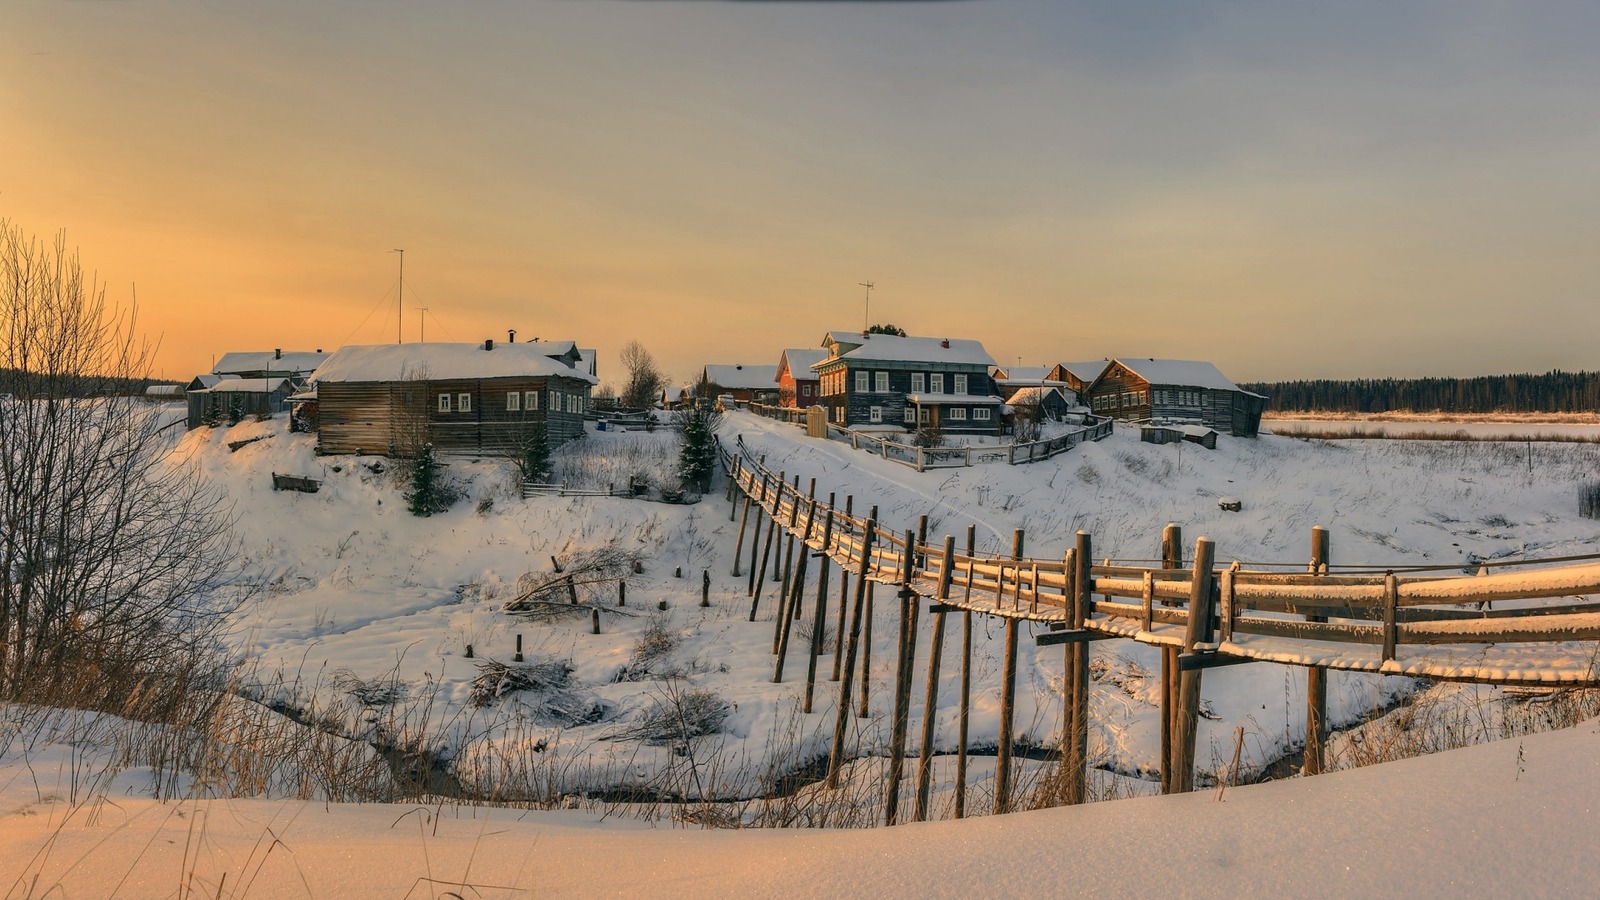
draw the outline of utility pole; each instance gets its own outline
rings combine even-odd
[[[874,283],[869,280],[857,284],[866,288],[866,302],[864,312],[864,317],[863,334],[867,333],[870,326],[870,292],[875,287]]]
[[[397,344],[403,344],[403,269],[404,249],[396,248],[391,251],[400,254],[399,261],[399,289],[397,293]]]
[[[425,315],[428,311],[428,308],[418,308],[419,318],[419,343],[425,343]]]

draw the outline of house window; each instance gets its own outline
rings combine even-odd
[[[889,373],[885,371],[879,371],[874,373],[875,379],[874,391],[878,393],[886,393],[890,391],[889,382]]]
[[[525,409],[529,411],[537,411],[540,407],[539,399],[540,395],[538,391],[527,391],[525,394]]]
[[[930,375],[930,392],[936,394],[940,394],[944,393],[944,377],[943,373],[935,373]]]
[[[968,380],[966,374],[957,374],[953,375],[954,385],[953,393],[959,395],[964,395],[968,393]]]
[[[868,371],[856,371],[855,390],[858,393],[865,393],[870,391],[869,380],[870,377]]]
[[[913,373],[911,376],[911,391],[914,393],[920,393],[926,391],[925,382],[925,377],[923,373]]]
[[[450,412],[452,407],[450,394],[438,394],[438,411],[445,412]]]
[[[931,420],[931,409],[927,407],[918,407],[918,411],[921,424],[928,424]]]
[[[800,395],[803,397],[810,397],[812,392],[812,386],[808,384],[802,384],[800,387]]]
[[[552,388],[549,393],[548,409],[552,412],[559,412],[561,408],[560,403],[560,394]]]
[[[908,424],[914,423],[916,419],[915,407],[908,405],[904,408],[903,417],[903,421]]]
[[[517,391],[513,391],[507,393],[506,404],[506,410],[514,412],[520,410],[521,393]]]
[[[947,414],[949,419],[953,421],[965,421],[967,418],[967,412],[966,408],[957,407],[948,409]]]
[[[471,394],[467,393],[460,393],[458,396],[458,409],[462,412],[470,412],[472,408]]]
[[[973,419],[977,421],[987,421],[991,420],[991,410],[987,408],[977,408],[973,410]]]
[[[882,422],[883,410],[881,406],[870,406],[869,420],[873,423],[878,423]]]

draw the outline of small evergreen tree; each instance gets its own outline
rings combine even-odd
[[[442,484],[438,464],[434,457],[431,443],[424,443],[418,450],[412,464],[411,490],[405,495],[409,511],[415,516],[427,516],[448,508],[446,493]]]
[[[679,462],[679,477],[685,486],[691,486],[703,493],[709,490],[717,459],[717,452],[714,436],[721,423],[721,413],[711,406],[697,401],[694,405],[677,411],[674,417],[674,426],[682,438]]]
[[[546,482],[552,473],[546,423],[541,420],[529,427],[524,438],[520,442],[516,464],[523,481],[538,482]]]

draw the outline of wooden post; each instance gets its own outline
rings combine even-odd
[[[591,607],[592,633],[597,635],[601,633],[600,616],[598,607]]]
[[[917,528],[916,541],[917,554],[915,564],[917,569],[927,569],[927,557],[924,551],[927,539],[928,515],[919,516]]]
[[[573,576],[569,573],[565,579],[565,584],[569,598],[569,603],[575,605],[579,602],[575,582]]]
[[[618,594],[617,607],[624,607],[626,600],[626,585],[624,581],[620,580],[618,582]]]
[[[862,555],[858,566],[855,601],[851,613],[851,620],[842,675],[835,727],[831,745],[826,785],[828,789],[837,789],[839,781],[839,775],[843,762],[843,748],[851,701],[852,682],[861,628],[867,581],[866,573],[870,564],[870,552],[876,523],[869,517],[863,537]]]
[[[744,509],[741,517],[733,560],[731,575],[736,578],[741,575],[740,564],[744,543],[744,539],[751,509],[753,502],[751,497],[747,494],[744,498]]]
[[[703,570],[702,593],[702,599],[700,605],[702,608],[710,606],[709,597],[711,582],[708,570]]]
[[[812,532],[815,507],[814,501],[808,510],[804,536],[800,542],[801,552],[795,572],[787,607],[780,606],[778,621],[780,628],[780,634],[773,683],[781,683],[794,616],[787,614],[788,608],[797,608],[801,601],[805,584],[805,577],[810,556],[806,543]],[[814,490],[814,479],[811,488]]]
[[[1196,739],[1201,686],[1201,669],[1182,672],[1180,677],[1179,710],[1173,790],[1180,793],[1193,791]],[[1208,538],[1197,539],[1184,647],[1184,652],[1193,652],[1196,643],[1208,642],[1212,639],[1214,545]]]
[[[812,713],[814,687],[816,679],[817,662],[823,641],[826,624],[826,599],[829,579],[830,561],[828,554],[832,544],[834,511],[833,507],[834,497],[830,494],[825,516],[824,535],[824,544],[820,557],[817,596],[814,606],[812,637],[810,643],[806,687],[803,708],[803,713]]]
[[[762,551],[759,573],[752,570],[753,577],[751,594],[753,599],[748,621],[756,621],[760,596],[765,580],[775,534],[779,524],[778,517],[781,507],[783,480],[781,471],[778,482],[779,486],[773,508],[768,516],[769,522],[766,539]]]
[[[1174,739],[1178,677],[1177,648],[1164,644],[1160,646],[1161,654],[1161,794],[1172,793],[1173,762],[1175,758]],[[1162,570],[1174,570],[1182,568],[1182,528],[1174,523],[1168,523],[1163,530],[1161,548]]]
[[[893,714],[891,725],[891,743],[885,799],[885,824],[891,826],[897,823],[900,785],[902,779],[908,726],[914,649],[916,633],[915,617],[917,606],[916,595],[910,588],[916,557],[913,551],[915,536],[914,531],[908,530],[904,533],[905,547],[903,552],[900,577],[899,640]]]
[[[734,521],[738,504],[735,489],[738,482],[738,475],[742,468],[743,461],[741,457],[736,459],[734,472],[728,473],[728,482],[727,493],[730,503],[729,522]]]
[[[864,634],[863,638],[861,679],[857,717],[866,719],[869,715],[872,637],[873,627],[875,582],[868,580],[866,586]]]
[[[963,617],[963,633],[958,721],[958,751],[955,793],[954,818],[964,818],[967,775],[967,757],[970,715],[972,634],[972,613],[965,609]],[[975,554],[975,525],[969,525],[966,534],[966,556],[969,561]]]
[[[1394,660],[1396,656],[1397,634],[1398,580],[1392,570],[1385,574],[1385,593],[1382,658],[1385,662]]]
[[[1066,785],[1066,803],[1071,804],[1087,803],[1087,747],[1090,704],[1090,686],[1089,669],[1090,643],[1080,641],[1068,645],[1072,648],[1073,706],[1073,731]],[[1073,585],[1075,594],[1068,628],[1082,631],[1087,620],[1093,588],[1091,535],[1080,530],[1075,537]]]
[[[523,662],[524,658],[522,646],[522,635],[518,633],[515,637],[515,647],[514,662]]]
[[[756,568],[757,548],[761,531],[761,521],[765,511],[765,505],[767,490],[767,473],[763,470],[759,493],[756,504],[756,518],[755,531],[752,535],[751,546],[751,556],[748,566],[749,576],[748,595],[753,596],[757,581]]]
[[[839,601],[835,645],[833,658],[831,681],[839,681],[841,662],[843,655],[846,625],[847,603],[850,581],[850,574],[847,568],[841,563]],[[853,495],[847,495],[845,503],[845,519],[847,523],[851,521],[853,506]]]
[[[944,540],[939,585],[935,600],[941,604],[941,611],[935,613],[930,642],[930,654],[924,706],[924,717],[920,744],[914,820],[920,822],[927,819],[931,787],[931,767],[940,680],[940,671],[945,625],[945,615],[942,606],[949,596],[954,564],[954,537],[947,535]]]
[[[1328,673],[1325,667],[1313,666],[1307,668],[1307,710],[1302,772],[1306,777],[1321,774],[1325,771],[1325,750],[1327,734],[1326,695]],[[1329,529],[1316,524],[1311,531],[1311,555],[1309,570],[1312,575],[1326,572],[1329,561]],[[1307,622],[1326,622],[1326,616],[1306,615]]]
[[[793,594],[794,586],[794,554],[797,538],[795,531],[798,524],[801,502],[798,488],[799,476],[795,476],[794,501],[786,531],[788,548],[783,569],[782,589],[778,598],[777,614],[775,620],[772,652],[777,655],[780,651],[779,642],[787,640],[787,623],[790,617],[790,609],[795,600]],[[801,540],[801,562],[804,563],[805,547]],[[812,484],[813,492],[815,483],[813,478]]]
[[[993,814],[1002,814],[1010,811],[1010,772],[1012,753],[1018,623],[1017,618],[1007,617],[1005,621],[1005,643],[999,733],[998,737]]]

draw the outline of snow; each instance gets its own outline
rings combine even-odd
[[[777,365],[712,364],[706,366],[704,372],[706,381],[727,390],[741,389],[756,390],[775,390],[778,369]]]
[[[320,351],[289,351],[279,354],[274,351],[234,352],[226,353],[213,367],[213,374],[231,374],[262,371],[283,371],[288,373],[305,374],[315,370],[330,354]]]
[[[917,392],[906,395],[906,400],[913,404],[961,404],[984,405],[998,405],[1004,402],[1000,397],[991,395],[932,393]]]
[[[1173,385],[1225,391],[1241,391],[1238,387],[1227,378],[1211,362],[1186,360],[1118,357],[1114,361],[1120,363],[1152,385]]]
[[[287,378],[274,377],[272,378],[230,378],[221,380],[203,391],[213,393],[268,393],[282,389],[288,389],[292,387],[292,382]]]
[[[435,380],[500,377],[563,377],[593,384],[598,380],[586,372],[569,366],[547,355],[563,346],[570,348],[571,342],[529,342],[514,344],[496,343],[491,351],[481,343],[430,343],[344,346],[334,353],[312,374],[312,382],[379,382],[398,381],[425,371],[427,378]]]
[[[934,364],[966,364],[994,366],[996,361],[985,351],[981,342],[974,340],[871,334],[864,338],[860,333],[834,332],[829,335],[837,341],[862,345],[839,354],[839,358],[865,362],[878,361],[923,362]]]
[[[1096,361],[1074,362],[1060,363],[1062,367],[1086,384],[1092,383],[1110,364],[1110,360],[1100,360]]]
[[[828,358],[828,352],[824,350],[807,348],[790,348],[783,351],[780,360],[780,370],[786,366],[789,372],[797,378],[803,380],[810,379],[814,380],[816,376],[812,369],[819,363]]]
[[[549,893],[902,895],[962,890],[1340,894],[1472,892],[1577,893],[1587,881],[1585,828],[1599,798],[1592,728],[1528,739],[1524,773],[1506,745],[1305,781],[1158,800],[1139,800],[872,832],[709,833],[645,827],[614,815],[493,810],[451,804],[357,807],[262,798],[157,805],[130,769],[107,802],[69,815],[77,744],[0,753],[0,859],[30,861],[43,886],[101,896],[131,869],[123,894],[172,893],[187,858],[205,884],[252,878],[256,895],[403,895],[425,875]],[[510,468],[496,460],[453,460],[448,470],[469,495],[444,515],[410,517],[383,459],[315,456],[315,437],[287,433],[282,419],[175,434],[179,455],[228,492],[247,569],[262,592],[231,638],[267,697],[333,710],[350,701],[343,676],[405,684],[457,778],[505,797],[548,784],[560,791],[658,786],[678,759],[671,748],[600,739],[660,698],[670,682],[621,678],[644,632],[658,622],[679,641],[650,671],[714,690],[734,706],[723,733],[696,740],[694,749],[728,774],[707,792],[740,797],[761,792],[764,773],[814,762],[831,735],[838,684],[820,680],[813,714],[799,712],[806,644],[792,642],[783,683],[772,683],[773,583],[768,575],[756,623],[744,587],[753,538],[746,534],[738,578],[730,575],[738,524],[719,492],[692,506],[612,498],[518,498]],[[1573,486],[1600,467],[1600,447],[1223,438],[1212,453],[1139,443],[1134,429],[1027,466],[990,465],[922,473],[741,411],[726,415],[722,440],[741,438],[769,467],[852,501],[898,531],[928,515],[931,541],[975,527],[979,552],[1008,553],[1013,528],[1026,529],[1028,555],[1057,558],[1080,528],[1093,534],[1096,559],[1149,560],[1168,521],[1217,540],[1217,559],[1303,568],[1311,525],[1331,526],[1334,564],[1448,565],[1475,572],[1477,560],[1594,553],[1600,524],[1577,517]],[[1278,758],[1303,740],[1305,680],[1302,670],[1257,663],[1206,672],[1198,744],[1202,780],[1224,765],[1242,726],[1246,771]],[[1159,749],[1159,650],[1128,641],[1094,643],[1090,752],[1097,776],[1147,789]],[[550,556],[608,547],[639,551],[645,572],[627,577],[628,607],[618,610],[606,594],[598,636],[586,616],[543,623],[502,612],[528,576],[548,576]],[[483,657],[508,660],[519,634],[528,654],[571,661],[576,688],[612,709],[606,722],[562,729],[516,720],[529,697],[478,710],[466,702]],[[1016,723],[1024,739],[1046,744],[1058,730],[1062,652],[1021,641]],[[851,720],[850,747],[869,754],[853,767],[866,773],[886,745],[896,606],[880,589],[873,622],[872,718]],[[670,430],[591,435],[557,454],[582,453],[600,485],[673,458]],[[974,617],[972,746],[995,740],[1002,647],[993,619]],[[1340,671],[1329,675],[1329,718],[1343,726],[1411,691],[1410,678]],[[955,749],[960,625],[947,635],[933,733],[941,755]],[[1515,674],[1545,667],[1526,644],[1461,650],[1462,662]],[[930,617],[922,618],[910,734],[920,735]],[[1288,653],[1292,642],[1239,634],[1228,653]],[[319,494],[272,491],[273,471],[322,479]],[[1330,646],[1317,661],[1340,669],[1345,651],[1377,655],[1376,646]],[[1094,835],[1182,835],[1171,842],[1095,840]],[[379,726],[355,715],[342,726],[363,741]],[[1513,856],[1499,851],[1511,829],[1528,822]],[[701,572],[712,577],[711,607],[699,608]],[[936,796],[949,796],[949,765],[938,766]],[[1215,508],[1224,494],[1245,502],[1239,514]],[[1572,667],[1595,644],[1570,643]],[[1393,671],[1415,670],[1405,645]],[[271,436],[229,453],[228,442]]]
[[[1589,725],[1312,778],[1169,797],[1145,797],[1073,807],[870,830],[713,830],[649,827],[620,815],[480,808],[450,803],[396,806],[257,800],[161,802],[121,795],[98,804],[68,801],[73,762],[59,744],[24,761],[12,751],[0,786],[0,857],[11,861],[5,887],[23,894],[167,896],[186,885],[207,896],[235,892],[266,897],[468,896],[859,897],[1070,894],[1113,896],[1579,896],[1592,888],[1591,835],[1600,799],[1600,736]]]

